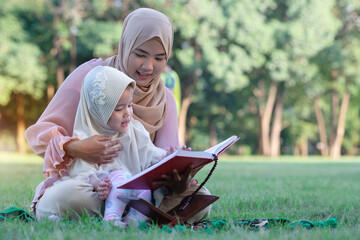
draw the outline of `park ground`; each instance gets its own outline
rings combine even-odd
[[[144,239],[265,239],[360,239],[360,157],[346,157],[335,160],[327,158],[315,157],[288,157],[270,158],[251,156],[221,156],[217,167],[206,186],[212,193],[221,197],[213,206],[209,220],[226,220],[225,227],[202,232],[198,232],[190,229],[176,228],[172,230],[153,227],[143,230],[130,228],[126,231],[120,230],[109,224],[90,218],[84,218],[77,222],[62,221],[57,223],[49,221],[39,222],[27,222],[19,220],[11,220],[0,222],[0,239]],[[37,184],[43,180],[42,173],[42,159],[33,154],[22,155],[6,152],[0,152],[0,212],[12,206],[22,208],[30,214],[30,204]],[[336,228],[316,227],[310,229],[300,226],[295,227],[283,226],[257,231],[235,225],[234,220],[252,219],[256,218],[285,218],[292,221],[307,220],[314,222],[323,222],[331,218],[336,218],[338,224]],[[205,178],[211,166],[209,165],[202,169],[196,176],[200,182]]]

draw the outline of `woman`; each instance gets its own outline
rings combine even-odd
[[[99,65],[106,65],[111,66],[125,73],[136,81],[137,87],[134,93],[134,118],[140,121],[149,133],[155,145],[168,151],[179,148],[176,103],[169,89],[165,88],[160,78],[161,73],[170,55],[173,41],[173,30],[171,22],[165,15],[155,10],[142,8],[134,11],[128,15],[124,21],[122,34],[119,45],[118,55],[105,60],[95,59],[81,65],[66,79],[36,124],[28,128],[25,134],[28,142],[36,154],[44,157],[44,169],[43,173],[46,179],[37,187],[32,207],[38,220],[51,215],[63,216],[74,213],[81,215],[84,211],[91,215],[100,215],[102,202],[99,198],[91,185],[81,181],[69,180],[53,184],[60,178],[65,176],[74,158],[80,158],[93,163],[102,164],[111,163],[122,148],[120,142],[104,136],[95,136],[82,140],[72,137],[74,121],[80,94],[81,85],[84,77],[90,70]],[[173,176],[166,176],[163,184],[169,188],[174,194],[165,197],[161,202],[159,208],[166,211],[178,204],[184,196],[195,190],[196,186],[189,184],[192,176],[190,167],[185,174],[180,177],[175,171]],[[193,221],[197,221],[208,215],[211,208],[207,208],[194,217]],[[207,190],[203,188],[202,194],[210,194]]]

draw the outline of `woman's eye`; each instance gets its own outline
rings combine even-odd
[[[145,57],[145,55],[140,54],[136,53],[134,54],[138,57]]]
[[[117,108],[113,110],[116,111],[118,112],[123,110],[121,109],[123,108]]]
[[[166,58],[156,58],[157,61],[162,61]]]

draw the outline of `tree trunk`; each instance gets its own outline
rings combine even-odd
[[[337,120],[339,116],[339,98],[338,93],[334,90],[333,90],[331,95],[332,101],[332,109],[331,107],[332,113],[331,124],[330,141],[330,145],[331,147],[334,143],[336,137],[337,125]]]
[[[259,82],[259,88],[254,90],[254,95],[258,98],[259,110],[260,126],[259,143],[259,153],[263,155],[269,156],[270,154],[270,138],[269,140],[270,132],[270,124],[271,120],[272,112],[276,98],[277,88],[277,84],[274,82],[271,83],[269,93],[266,102],[265,107],[262,107],[262,103],[264,102],[265,96],[265,88],[263,82]]]
[[[270,143],[271,147],[270,152],[270,156],[279,156],[280,154],[280,145],[281,143],[280,139],[280,135],[282,128],[282,119],[283,105],[285,88],[285,84],[286,83],[282,82],[279,85],[278,92],[278,96],[275,107],[274,112],[274,116],[272,124],[271,135],[271,141]]]
[[[20,154],[24,154],[26,151],[25,129],[25,116],[24,111],[25,113],[24,106],[24,97],[22,94],[18,94],[14,97],[16,98],[16,102],[17,122],[17,136],[16,138],[18,151]]]
[[[59,88],[64,81],[65,77],[64,79],[64,69],[62,65],[62,63],[59,56],[57,56],[56,59],[57,64],[56,73],[57,84],[57,88]]]
[[[209,122],[210,140],[209,147],[213,146],[217,144],[217,134],[215,126],[215,123],[212,116],[209,116]]]
[[[300,155],[301,151],[301,148],[298,144],[294,146],[293,154],[296,156]]]
[[[340,110],[337,128],[336,135],[333,145],[332,145],[330,150],[330,154],[332,158],[336,158],[340,157],[341,153],[341,147],[345,131],[346,117],[348,107],[350,99],[350,93],[346,91],[343,97],[341,105]]]
[[[179,118],[179,125],[178,129],[179,135],[179,140],[180,146],[183,146],[186,142],[186,124],[188,109],[192,102],[192,93],[195,85],[197,81],[197,77],[195,73],[192,74],[182,79],[183,86],[181,90],[181,96],[183,96],[181,104],[181,106]]]
[[[351,149],[348,151],[347,155],[355,156],[355,155],[359,154],[359,151],[357,142],[353,142],[355,143],[353,144]]]
[[[57,28],[58,23],[59,25],[60,19],[59,13],[55,13],[54,16],[52,25],[54,33],[53,40],[52,38],[53,44],[53,48],[51,49],[51,53],[55,58],[57,67],[56,68],[56,73],[57,87],[58,89],[63,82],[64,80],[64,71],[61,59],[62,47],[62,41],[56,30]],[[61,1],[59,3],[61,6]]]
[[[2,109],[0,107],[1,112],[0,110],[0,126],[4,126],[2,122],[2,112],[1,114]],[[2,137],[0,137],[0,150],[3,148]]]
[[[178,130],[179,134],[179,138],[180,146],[182,146],[185,144],[186,140],[186,122],[188,109],[192,101],[192,96],[187,96],[182,99],[180,114],[179,119],[179,128]]]
[[[337,128],[337,120],[339,116],[339,97],[337,92],[334,88],[331,93],[332,109],[331,107],[332,115],[331,121],[330,136],[330,141],[329,145],[332,146],[335,140]],[[339,73],[340,72],[336,69],[333,69],[331,72],[331,81],[334,83],[338,77]]]
[[[77,54],[76,41],[76,37],[75,33],[71,33],[70,36],[71,47],[70,52],[70,61],[69,74],[73,71],[74,71],[77,65]]]
[[[302,136],[301,145],[301,155],[304,156],[308,156],[308,139],[305,135],[303,138]]]
[[[53,84],[49,84],[47,87],[47,99],[48,103],[50,102],[53,97],[55,93],[55,88]]]
[[[328,146],[326,128],[325,121],[320,107],[319,104],[319,97],[316,97],[314,100],[314,110],[317,122],[319,132],[320,140],[320,146],[319,146],[321,153],[322,156],[328,156]]]

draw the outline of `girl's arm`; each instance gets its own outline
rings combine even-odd
[[[30,146],[36,154],[44,158],[44,176],[47,177],[53,172],[57,172],[67,168],[71,163],[71,157],[67,155],[63,146],[71,141],[78,141],[77,138],[72,137],[75,117],[80,96],[80,91],[83,79],[88,72],[93,68],[103,63],[101,59],[93,59],[81,65],[68,76],[55,95],[37,122],[26,130],[25,135]]]

